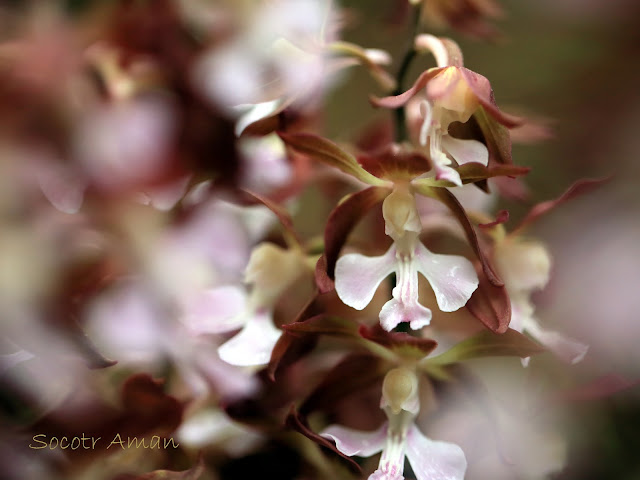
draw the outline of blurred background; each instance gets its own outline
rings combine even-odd
[[[215,202],[205,208],[215,211],[216,225],[205,224],[197,214],[203,204],[188,187],[207,180],[275,191],[291,173],[276,159],[266,167],[272,175],[251,177],[251,153],[266,146],[235,143],[233,115],[205,88],[192,88],[191,70],[202,52],[192,45],[223,45],[236,28],[255,29],[255,25],[203,15],[210,3],[245,9],[252,2],[151,2],[83,0],[28,2],[14,0],[0,4],[0,238],[0,299],[4,361],[0,374],[21,363],[46,389],[16,388],[16,380],[3,379],[0,405],[6,426],[34,420],[30,402],[40,398],[45,410],[72,391],[87,374],[76,358],[47,362],[61,351],[78,353],[96,367],[110,364],[98,351],[135,348],[142,358],[131,359],[163,372],[168,358],[182,369],[190,394],[204,389],[195,352],[201,344],[159,345],[146,304],[119,302],[139,317],[133,341],[130,324],[95,330],[104,338],[97,350],[77,327],[87,311],[97,319],[111,308],[88,300],[116,277],[132,278],[141,270],[150,278],[145,287],[182,300],[184,293],[174,283],[217,284],[220,278],[239,280],[251,246],[274,224],[259,214],[249,220]],[[640,479],[640,390],[640,289],[640,4],[634,0],[496,0],[503,14],[491,21],[498,33],[489,42],[438,26],[424,26],[425,32],[452,36],[461,46],[467,67],[489,78],[500,108],[535,120],[531,131],[514,133],[513,162],[533,168],[525,180],[529,196],[523,201],[501,200],[498,207],[510,210],[509,229],[536,203],[557,197],[578,179],[611,177],[607,183],[545,215],[526,233],[546,243],[554,260],[549,286],[535,297],[538,318],[591,346],[585,360],[571,369],[587,383],[598,377],[608,378],[606,386],[578,394],[571,421],[567,468],[553,474],[554,480]],[[386,119],[389,113],[371,108],[369,94],[385,94],[364,69],[350,68],[325,89],[321,116],[315,127],[336,141],[354,142],[374,119]],[[404,0],[341,0],[345,20],[341,39],[390,52],[394,60],[389,70],[394,74],[411,39]],[[239,378],[235,385],[220,381],[214,392],[252,392],[253,380],[222,368],[212,378]],[[175,266],[204,259],[213,259],[215,272],[194,278]],[[301,207],[295,223],[305,234],[318,234],[313,206]],[[122,108],[112,108],[110,100],[132,96],[130,80],[145,87],[143,98]],[[196,34],[188,38],[174,26],[169,4],[176,6]],[[425,55],[412,62],[405,88],[425,69],[435,65]],[[14,458],[14,438],[0,432],[0,459]],[[128,47],[118,69],[106,44]],[[216,232],[220,241],[212,246],[193,239],[204,232]],[[193,195],[176,216],[164,217],[189,190]],[[127,200],[135,197],[138,205],[156,206],[158,215],[131,207]],[[118,285],[117,298],[131,298],[125,285]],[[314,29],[313,18],[290,28]],[[40,364],[22,364],[37,350]],[[220,478],[245,478],[223,470]],[[111,406],[116,394],[103,392]],[[75,213],[91,211],[89,221]],[[306,79],[290,80],[297,89]],[[165,337],[176,333],[163,324]],[[217,21],[227,27],[211,32]],[[114,253],[119,241],[128,248]],[[317,197],[302,196],[303,205]],[[114,137],[124,150],[113,149]],[[326,215],[330,205],[316,207]],[[247,55],[240,45],[234,55]],[[124,13],[113,15],[115,3]]]

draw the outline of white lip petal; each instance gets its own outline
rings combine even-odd
[[[220,357],[226,362],[233,365],[242,366],[250,366],[263,365],[268,363],[273,349],[282,332],[274,326],[270,312],[257,313],[257,314],[249,319],[243,329],[236,335],[219,347],[218,352]]]
[[[470,261],[463,257],[455,255],[434,254],[420,243],[416,250],[415,259],[417,270],[426,277],[434,291],[439,308],[444,312],[452,312],[464,306],[478,286],[478,278],[474,268]]]
[[[466,459],[463,451],[459,446],[451,443],[431,440],[422,434],[415,425],[412,424],[407,434],[406,449],[406,455],[417,479],[418,480],[463,480],[467,465]]]
[[[383,256],[369,257],[359,254],[350,254],[344,255],[337,261],[335,273],[335,283],[336,291],[341,300],[347,305],[358,310],[364,309],[370,302],[380,283],[396,269],[395,249],[393,245]]]
[[[364,432],[336,425],[331,425],[319,435],[334,441],[338,450],[342,453],[348,456],[354,456],[369,457],[380,451],[384,448],[387,436],[387,424],[385,423],[379,429],[372,432]]]
[[[435,168],[436,170],[436,179],[449,181],[458,186],[462,186],[462,182],[459,173],[454,169],[450,167],[436,164]]]
[[[245,292],[241,288],[234,286],[225,286],[200,292],[194,297],[190,299],[182,320],[193,333],[198,334],[227,332],[241,327],[246,321],[246,317],[242,314],[246,307],[247,300]]]
[[[458,139],[449,135],[445,135],[442,137],[441,144],[443,150],[450,154],[459,165],[473,162],[488,166],[488,151],[486,146],[477,140],[469,139]]]
[[[585,356],[588,351],[589,346],[577,340],[558,332],[541,328],[537,322],[532,318],[526,318],[524,325],[524,329],[543,345],[550,350],[554,354],[568,363],[575,364],[581,361]]]

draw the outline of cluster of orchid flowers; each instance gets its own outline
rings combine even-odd
[[[388,53],[337,40],[334,13],[326,2],[283,0],[263,3],[241,32],[197,58],[192,80],[234,138],[241,173],[232,188],[217,190],[216,175],[225,180],[224,165],[214,175],[194,161],[192,172],[166,154],[177,128],[170,99],[136,97],[162,77],[145,63],[122,62],[115,50],[99,43],[86,51],[84,60],[101,80],[110,99],[85,126],[74,150],[85,165],[76,172],[64,166],[41,168],[36,183],[42,194],[59,213],[81,216],[86,200],[126,197],[138,206],[113,223],[129,248],[117,254],[139,261],[138,272],[106,262],[110,276],[118,278],[86,306],[87,328],[99,348],[110,350],[119,362],[161,365],[168,359],[196,397],[205,398],[211,390],[230,403],[259,391],[258,371],[274,380],[323,336],[346,339],[358,354],[353,363],[368,383],[379,386],[380,407],[387,419],[375,432],[361,431],[337,424],[309,426],[308,417],[342,375],[331,375],[349,363],[349,353],[303,403],[290,409],[286,424],[359,469],[350,457],[382,455],[369,480],[403,480],[406,457],[417,480],[463,480],[468,466],[464,451],[457,444],[426,438],[418,420],[425,398],[423,385],[431,379],[449,380],[453,364],[480,356],[517,356],[527,366],[530,356],[547,349],[569,363],[580,362],[589,348],[579,341],[542,327],[535,317],[531,295],[549,282],[552,258],[543,244],[521,234],[539,216],[593,185],[582,181],[557,200],[538,204],[510,233],[505,229],[506,210],[494,217],[464,197],[470,191],[487,195],[530,170],[512,164],[510,130],[525,121],[498,109],[488,79],[464,67],[461,50],[453,40],[423,33],[415,37],[410,55],[430,54],[437,64],[420,75],[407,91],[384,68],[392,61]],[[380,87],[395,95],[370,98],[373,106],[397,111],[397,139],[355,153],[321,136],[302,131],[308,126],[296,116],[313,116],[322,89],[346,67],[358,64],[367,68]],[[362,188],[345,196],[331,211],[321,239],[303,240],[287,209],[306,183],[322,175]],[[500,14],[491,1],[411,1],[420,16],[486,37],[494,32],[483,19]],[[479,322],[474,334],[446,349],[434,340],[435,306],[444,314],[464,309]],[[348,238],[369,212],[374,212],[386,235],[356,253]],[[454,235],[453,247],[471,249],[474,257],[431,251],[424,243],[434,231]],[[301,285],[310,298],[296,314],[282,315],[278,310]],[[35,356],[17,344],[18,352],[3,356],[0,373]],[[362,324],[334,313],[338,302],[362,312]],[[185,7],[184,15],[198,32],[207,17]],[[425,301],[420,276],[427,281],[436,303]],[[142,204],[155,212],[139,223],[136,211]],[[385,286],[393,287],[378,312],[371,306],[388,291]],[[117,242],[105,235],[99,248],[107,250]],[[121,206],[115,201],[106,217],[118,217]],[[103,368],[113,365],[89,346]],[[263,239],[275,231],[275,217],[283,234]],[[165,214],[179,208],[181,214],[168,220]],[[380,244],[388,245],[376,255],[368,255]],[[258,209],[258,216],[248,217],[250,208]]]
[[[502,224],[509,216],[503,211],[497,220],[479,225],[493,243],[491,258],[486,254],[465,211],[455,195],[455,188],[471,183],[486,191],[488,177],[523,175],[529,170],[512,165],[508,129],[519,125],[521,120],[498,110],[488,79],[462,66],[462,53],[453,41],[425,34],[416,37],[415,50],[432,53],[439,65],[424,72],[410,89],[397,96],[371,100],[376,107],[399,108],[418,101],[420,117],[406,119],[419,126],[413,144],[392,144],[356,158],[328,140],[311,134],[278,132],[290,149],[336,168],[370,187],[345,198],[332,213],[325,235],[325,249],[316,266],[316,282],[322,294],[334,289],[343,303],[359,311],[368,306],[382,282],[394,273],[392,296],[379,311],[380,327],[391,335],[381,344],[404,344],[410,337],[392,331],[404,322],[417,332],[430,324],[433,312],[419,301],[419,274],[425,277],[433,290],[438,308],[443,312],[453,312],[465,306],[494,333],[525,332],[572,364],[583,359],[588,347],[559,333],[544,330],[533,317],[530,293],[547,285],[550,269],[550,257],[542,243],[520,238],[518,231],[541,213],[533,212],[513,234],[507,235]],[[327,427],[318,439],[299,419],[293,422],[301,432],[322,444],[322,438],[335,442],[335,449],[343,455],[366,457],[382,451],[378,468],[368,478],[375,480],[402,480],[406,455],[418,480],[463,479],[467,468],[463,451],[455,444],[427,439],[413,422],[420,410],[418,374],[430,368],[424,350],[416,357],[395,357],[400,365],[385,372],[380,406],[389,420],[375,432],[361,432],[336,425]],[[445,204],[459,221],[463,237],[470,241],[478,257],[476,265],[464,256],[432,253],[419,239],[431,219],[421,219],[416,196],[428,196]],[[236,364],[277,362],[282,354],[269,354],[281,337],[264,314],[253,308],[254,316],[237,336],[219,349],[223,359]],[[353,252],[337,257],[351,229],[367,210],[381,202],[385,233],[393,242],[384,254],[372,257]],[[280,294],[300,271],[283,257],[270,263],[270,280]],[[297,323],[283,326],[287,334],[333,331],[319,318],[299,318]],[[255,263],[274,255],[277,247],[262,245],[255,250],[247,270],[247,280],[268,292],[275,290],[252,280]],[[504,336],[505,343],[519,343],[515,351],[525,366],[536,347],[513,333]],[[210,317],[212,329],[231,326],[245,317],[242,313],[229,322]],[[451,135],[450,126],[458,121],[462,138]],[[482,133],[478,139],[469,134],[474,128]]]

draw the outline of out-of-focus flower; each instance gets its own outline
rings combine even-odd
[[[168,167],[167,161],[172,137],[175,129],[175,115],[170,103],[160,98],[150,100],[133,100],[106,106],[89,113],[85,122],[79,125],[75,140],[75,151],[78,159],[92,184],[108,191],[125,191],[132,188],[149,185],[162,176]]]
[[[405,455],[409,461],[417,480],[463,480],[466,468],[466,462],[464,454],[460,447],[450,443],[431,440],[422,434],[413,422],[420,408],[418,397],[418,380],[414,371],[404,367],[400,367],[388,372],[383,383],[383,393],[381,405],[388,418],[387,422],[374,432],[362,432],[335,425],[329,426],[321,435],[334,441],[338,450],[348,456],[368,457],[382,451],[379,465],[375,472],[369,476],[369,480],[403,480]]]
[[[573,364],[582,360],[588,351],[588,346],[576,340],[554,331],[544,329],[534,315],[534,307],[529,296],[535,291],[543,288],[548,284],[551,267],[551,258],[546,248],[542,243],[531,240],[524,240],[516,236],[512,238],[508,237],[497,242],[494,248],[494,258],[495,264],[503,278],[511,299],[512,315],[511,328],[520,332],[526,332],[562,359]],[[523,360],[523,364],[527,365],[529,358]]]
[[[422,22],[434,28],[443,29],[449,27],[472,36],[483,38],[491,38],[496,36],[496,30],[488,21],[502,16],[502,8],[493,0],[409,0],[412,4],[420,6],[421,10],[420,14]]]
[[[336,290],[342,301],[352,307],[361,310],[370,302],[379,284],[391,273],[396,272],[397,284],[392,293],[393,298],[384,305],[380,313],[380,322],[385,330],[390,331],[403,321],[410,323],[411,328],[418,329],[430,323],[432,314],[430,310],[418,303],[418,272],[425,276],[434,290],[439,308],[446,312],[454,311],[464,306],[478,285],[477,275],[470,261],[461,256],[432,254],[420,241],[418,237],[422,229],[413,194],[406,190],[397,189],[383,200],[383,214],[385,221],[385,233],[393,238],[394,242],[390,249],[381,257],[366,257],[360,254],[348,254],[341,257],[336,264]]]
[[[266,193],[283,186],[289,182],[293,174],[292,167],[288,161],[284,145],[280,138],[275,133],[262,137],[244,137],[239,140],[239,146],[241,162],[241,170],[242,176],[241,185],[251,191],[258,193]]]
[[[328,33],[325,28],[330,12],[329,4],[323,0],[279,0],[275,2],[261,2],[248,19],[244,19],[245,27],[228,41],[216,46],[202,57],[194,72],[196,81],[216,104],[234,114],[239,107],[246,112],[237,124],[237,132],[241,133],[250,123],[266,116],[301,97],[305,97],[315,90],[324,77],[324,61],[321,50]]]
[[[248,453],[266,439],[254,430],[232,421],[224,412],[216,409],[206,408],[196,412],[185,420],[176,433],[178,440],[186,446],[194,449],[209,448],[215,446],[223,450],[234,458]]]
[[[306,260],[302,252],[294,248],[284,249],[268,242],[257,246],[253,251],[245,272],[245,282],[251,289],[249,297],[240,287],[226,286],[203,292],[198,302],[188,310],[183,320],[194,332],[201,334],[207,333],[214,334],[228,332],[241,328],[240,332],[219,347],[219,356],[229,364],[247,366],[264,364],[268,362],[275,344],[282,333],[273,323],[273,308],[280,295],[307,271]]]
[[[222,361],[216,353],[214,342],[204,340],[195,335],[181,324],[169,317],[167,307],[163,309],[161,302],[157,302],[151,293],[135,280],[130,280],[104,293],[93,302],[87,313],[88,330],[104,350],[123,364],[144,366],[156,369],[160,368],[166,360],[172,362],[183,380],[195,395],[203,395],[209,392],[211,386],[223,397],[231,398],[242,397],[255,391],[257,384],[254,378]]]
[[[393,86],[393,80],[380,66],[391,62],[387,53],[376,49],[366,49],[350,43],[336,41],[335,14],[328,0],[278,0],[274,2],[260,2],[248,18],[243,20],[241,29],[227,41],[216,45],[202,56],[194,71],[195,81],[212,100],[216,104],[237,119],[235,132],[239,135],[252,124],[275,115],[292,105],[303,109],[314,104],[319,94],[335,80],[336,72],[355,63],[361,64],[368,68],[376,79],[387,88]]]
[[[424,419],[433,434],[460,445],[464,451],[468,462],[467,478],[509,480],[516,478],[531,480],[548,479],[551,474],[562,470],[567,463],[566,412],[548,400],[548,394],[538,382],[531,382],[531,377],[524,377],[519,363],[499,361],[495,359],[479,359],[467,363],[476,383],[463,393],[454,389],[438,402],[438,409]]]

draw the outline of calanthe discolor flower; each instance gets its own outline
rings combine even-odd
[[[412,329],[418,329],[430,323],[432,316],[431,311],[418,302],[418,273],[422,274],[429,282],[434,291],[439,308],[445,312],[455,311],[465,305],[478,285],[478,277],[470,261],[462,256],[435,254],[428,250],[419,240],[419,234],[422,228],[414,197],[408,190],[399,188],[390,194],[383,203],[383,214],[385,219],[386,233],[395,240],[384,256],[370,257],[355,253],[342,256],[336,264],[336,290],[343,303],[362,311],[369,303],[381,282],[392,273],[396,274],[397,284],[392,292],[393,298],[384,305],[380,313],[380,322],[385,330],[390,331],[402,322],[409,322]]]
[[[369,476],[369,480],[404,480],[404,459],[408,459],[417,480],[463,480],[466,469],[466,460],[462,449],[454,444],[429,439],[416,427],[414,420],[419,410],[418,389],[418,380],[414,372],[407,368],[402,367],[390,371],[385,378],[381,406],[389,419],[378,430],[371,432],[362,432],[336,425],[328,427],[321,436],[333,440],[337,449],[345,455],[367,457],[382,451],[378,468]]]

